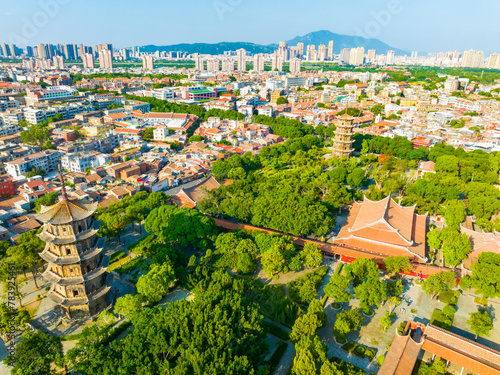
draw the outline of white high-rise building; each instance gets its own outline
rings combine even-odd
[[[220,60],[216,59],[212,59],[207,61],[207,70],[210,72],[215,72],[220,70]]]
[[[393,50],[391,50],[387,52],[386,65],[393,65],[395,62],[395,51]]]
[[[348,48],[343,48],[341,52],[341,56],[340,57],[341,61],[349,63],[350,53],[350,49]]]
[[[253,63],[253,70],[261,72],[264,71],[264,65],[265,61],[264,60],[264,56],[261,54],[257,54],[254,56]]]
[[[333,41],[329,41],[328,46],[327,55],[327,59],[331,61],[333,60],[333,49],[334,43]]]
[[[142,58],[143,70],[147,71],[151,71],[154,69],[154,65],[153,56],[151,55],[143,55]]]
[[[234,72],[234,61],[232,60],[223,60],[222,63],[222,71],[227,72]]]
[[[85,53],[82,55],[83,65],[84,69],[93,69],[95,68],[94,55],[90,53]]]
[[[275,53],[271,58],[271,70],[273,71],[277,70],[281,72],[282,72],[283,68],[283,59],[281,56],[277,56]]]
[[[202,71],[204,71],[204,61],[201,55],[197,54],[196,53],[194,57],[195,63],[195,70]]]
[[[113,59],[112,52],[109,50],[105,49],[101,49],[99,52],[99,59],[100,67],[101,69],[112,70],[113,68]]]
[[[372,61],[374,61],[376,58],[376,50],[374,49],[369,49],[367,53],[367,60]]]
[[[301,60],[297,58],[293,58],[295,59],[290,60],[290,73],[295,75],[300,73],[301,69]]]
[[[491,69],[495,69],[497,65],[498,61],[498,60],[500,57],[497,53],[493,53],[488,57],[487,64],[487,68]]]
[[[483,51],[474,51],[472,48],[471,50],[463,52],[461,64],[462,67],[466,67],[477,68],[481,67],[483,63],[484,55]]]
[[[244,49],[239,49],[236,51],[237,55],[237,70],[240,71],[245,71],[246,69],[246,50]]]
[[[65,68],[64,61],[63,57],[61,56],[54,56],[53,59],[54,66],[58,69],[63,69]]]
[[[358,47],[356,48],[352,48],[350,51],[349,60],[349,64],[352,65],[362,65],[364,61],[364,48],[362,47]]]
[[[304,54],[304,43],[301,42],[297,44],[297,47],[296,45],[298,51],[299,57],[302,57]]]
[[[319,62],[320,61],[325,61],[327,56],[326,46],[324,44],[320,44],[318,48],[318,54],[317,54]]]

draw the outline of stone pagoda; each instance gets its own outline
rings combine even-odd
[[[336,125],[335,136],[333,142],[333,155],[340,158],[345,156],[349,158],[353,150],[352,148],[353,138],[353,120],[355,119],[346,113],[339,117]]]
[[[67,196],[64,186],[64,179],[60,171],[62,194],[59,201],[51,206],[43,206],[36,218],[44,223],[42,232],[37,236],[46,243],[45,250],[39,255],[49,264],[42,276],[52,284],[48,296],[57,304],[56,310],[64,314],[67,321],[84,321],[92,318],[103,310],[111,306],[113,301],[112,284],[113,278],[106,270],[109,264],[109,256],[104,253],[105,238],[96,235],[101,224],[92,217],[97,207],[97,203],[91,203],[85,200],[70,200]]]

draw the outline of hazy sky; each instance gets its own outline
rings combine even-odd
[[[32,45],[39,43],[82,43],[88,45],[110,42],[116,47],[151,44],[162,45],[182,43],[234,41],[244,41],[264,44],[275,43],[314,31],[326,29],[336,33],[377,38],[396,48],[431,52],[440,51],[474,49],[489,52],[500,51],[500,0],[467,1],[463,0],[261,0],[43,0],[0,0],[0,42],[13,42],[21,46]]]

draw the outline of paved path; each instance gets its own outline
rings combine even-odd
[[[273,375],[286,375],[288,371],[288,369],[292,366],[294,357],[295,357],[296,352],[294,347],[289,341],[287,348],[284,353],[279,363],[276,367],[274,372]]]
[[[377,373],[379,368],[374,361],[370,363],[367,359],[363,359],[347,352],[335,344],[327,343],[328,352],[328,358],[334,356],[352,364],[360,368],[368,373],[372,372]]]

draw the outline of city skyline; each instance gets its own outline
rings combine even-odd
[[[459,2],[443,1],[438,4],[425,0],[421,2],[390,0],[375,4],[366,0],[361,0],[355,4],[335,3],[314,0],[305,7],[296,0],[285,3],[279,1],[271,4],[262,1],[246,2],[242,0],[216,0],[187,7],[185,3],[174,1],[167,4],[157,3],[150,7],[141,8],[131,5],[129,0],[118,2],[114,0],[99,4],[99,12],[94,12],[88,17],[73,17],[92,7],[95,0],[87,1],[85,9],[79,4],[70,3],[66,0],[46,0],[33,3],[31,7],[3,1],[0,30],[6,41],[23,47],[40,43],[81,43],[90,45],[108,41],[118,48],[145,45],[168,45],[182,43],[250,42],[264,45],[276,43],[323,29],[336,33],[378,39],[392,46],[410,51],[434,52],[472,49],[482,50],[487,54],[500,49],[497,41],[484,35],[498,35],[500,27],[495,21],[495,12],[484,12],[488,8],[498,7],[497,3],[491,0],[483,1],[482,6],[470,9],[464,1]],[[136,27],[139,21],[144,21],[147,28]],[[183,14],[187,17],[171,17],[171,14]],[[426,14],[421,11],[426,8],[433,9]]]

